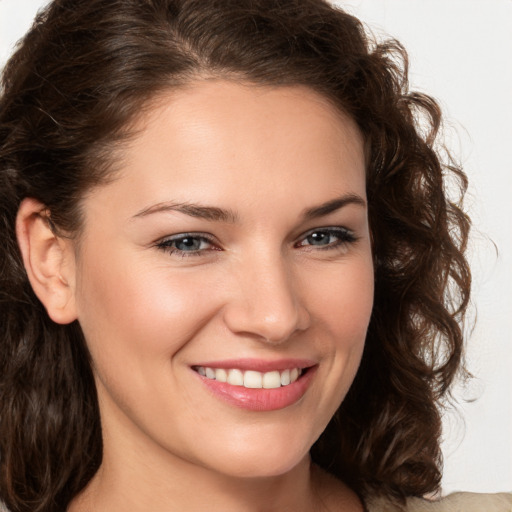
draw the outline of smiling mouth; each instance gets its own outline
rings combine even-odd
[[[229,384],[233,386],[238,386],[250,389],[275,389],[288,386],[298,380],[309,368],[297,368],[287,369],[280,371],[276,370],[267,372],[262,372],[250,370],[215,368],[200,366],[196,366],[192,368],[200,375],[208,379]]]
[[[194,365],[191,368],[206,388],[211,394],[232,406],[256,412],[264,412],[284,409],[300,402],[314,380],[319,365],[315,360],[286,359],[275,361],[269,361],[254,359],[239,359],[228,361],[221,361]]]

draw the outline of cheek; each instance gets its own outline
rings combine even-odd
[[[216,307],[211,292],[200,275],[173,273],[164,266],[148,269],[148,265],[143,263],[141,258],[109,257],[110,262],[92,255],[83,264],[78,288],[77,301],[79,312],[79,320],[93,358],[96,363],[103,360],[126,365],[133,370],[147,360],[156,358],[166,363],[215,313]]]
[[[314,288],[316,294],[311,298],[315,308],[314,313],[317,324],[318,341],[322,346],[325,357],[326,388],[332,390],[332,394],[327,394],[319,397],[319,401],[325,400],[324,408],[332,416],[344,398],[354,379],[361,359],[373,305],[374,276],[371,256],[351,262],[337,272],[332,272],[329,280]]]
[[[363,346],[373,306],[374,280],[373,266],[370,258],[361,258],[342,268],[330,273],[326,280],[322,282],[317,280],[315,285],[311,284],[310,290],[313,290],[310,299],[310,307],[316,319],[324,329],[331,333],[335,340],[334,348],[346,347],[348,349],[354,345]]]

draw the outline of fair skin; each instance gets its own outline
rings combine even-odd
[[[360,361],[373,301],[373,267],[366,203],[363,140],[354,123],[317,94],[303,87],[267,88],[208,79],[161,96],[137,124],[137,133],[125,149],[116,180],[95,189],[82,200],[85,218],[79,244],[52,234],[40,213],[43,205],[25,199],[18,216],[18,238],[33,288],[54,321],[64,324],[78,318],[91,353],[99,400],[104,441],[103,464],[87,488],[71,505],[70,512],[101,511],[259,511],[362,510],[359,500],[349,489],[310,464],[309,449],[324,429],[352,383]],[[249,371],[256,382],[223,382],[222,372],[235,378]],[[252,389],[261,387],[266,378],[270,389]]]

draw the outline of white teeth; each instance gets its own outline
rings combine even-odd
[[[290,384],[290,370],[287,369],[282,372],[280,377],[282,386],[286,386],[286,385]]]
[[[245,371],[244,376],[244,387],[249,388],[262,388],[262,375],[260,372],[254,371]]]
[[[227,370],[222,368],[216,369],[209,367],[202,367],[200,366],[195,369],[200,375],[212,380],[216,380],[220,382],[226,382],[232,385],[255,389],[273,389],[288,385],[296,381],[302,373],[302,369],[296,368],[280,371],[272,371],[264,373],[256,371],[250,370],[243,371],[238,369],[231,369]]]
[[[236,369],[228,370],[228,374],[227,381],[229,384],[239,386],[243,386],[244,382],[243,374],[241,370]]]
[[[222,369],[216,369],[215,372],[215,379],[220,382],[227,382],[227,374],[226,370]]]
[[[264,374],[263,373],[262,383],[262,387],[266,389],[270,389],[279,388],[281,385],[281,376],[279,372],[280,371],[272,371]]]

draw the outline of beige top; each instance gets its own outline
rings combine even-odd
[[[506,493],[486,494],[459,492],[450,495],[442,499],[433,501],[416,498],[411,498],[407,500],[406,508],[403,508],[384,499],[380,499],[368,500],[367,504],[368,512],[512,512],[512,493]]]
[[[443,499],[436,501],[430,501],[417,498],[408,499],[407,504],[405,508],[392,504],[388,501],[383,499],[368,500],[367,505],[368,512],[512,512],[512,493],[483,494],[475,493],[463,493],[461,492],[452,494]],[[0,512],[8,512],[7,510],[0,501]]]

